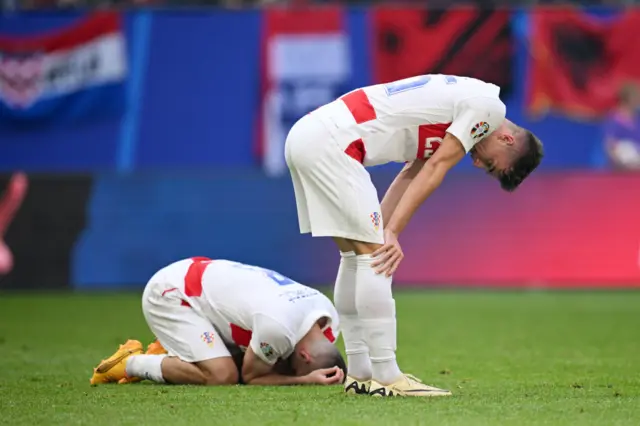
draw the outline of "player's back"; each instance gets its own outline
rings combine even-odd
[[[379,84],[358,89],[348,93],[337,100],[320,108],[315,112],[328,126],[334,137],[341,143],[349,143],[357,139],[383,134],[391,134],[400,130],[427,124],[452,123],[458,104],[465,99],[473,97],[484,97],[499,100],[499,87],[474,78],[434,74],[418,76],[385,84]]]
[[[318,313],[318,317],[327,317],[331,320],[326,324],[331,326],[334,333],[338,332],[338,316],[334,306],[326,296],[317,290],[303,285],[274,271],[229,260],[207,261],[201,277],[202,295],[197,302],[203,314],[212,321],[225,340],[243,346],[234,335],[239,330],[252,331],[256,315],[262,315],[270,317],[295,332],[309,316]]]
[[[211,304],[219,311],[237,312],[239,308],[250,313],[261,312],[275,305],[281,305],[285,302],[301,305],[312,306],[317,303],[324,304],[328,299],[319,291],[303,285],[274,271],[268,269],[227,260],[214,260],[207,268],[202,277],[203,291]]]
[[[225,305],[217,299],[231,299],[235,296],[247,309],[260,310],[268,300],[287,300],[292,297],[300,303],[319,300],[320,303],[331,302],[319,291],[299,283],[277,272],[268,269],[223,259],[212,259],[205,257],[193,257],[177,261],[161,269],[149,281],[171,282],[168,287],[191,299],[208,298],[212,304]]]
[[[303,285],[274,271],[229,260],[214,260],[203,257],[195,257],[175,262],[157,272],[150,280],[145,292],[154,291],[186,309],[192,309],[209,320],[224,340],[243,349],[248,346],[257,319],[267,318],[281,325],[283,332],[295,340],[303,329],[305,334],[319,318],[327,318],[322,329],[334,342],[339,333],[339,322],[338,315],[331,301],[319,291]]]

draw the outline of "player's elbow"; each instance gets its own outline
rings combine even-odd
[[[241,373],[242,383],[249,385],[253,383],[259,377],[256,373],[256,372],[250,369],[246,368],[246,364],[242,369]]]
[[[246,385],[254,385],[259,384],[258,381],[259,377],[254,375],[242,375],[242,383]]]
[[[420,171],[426,163],[426,161],[421,159],[416,159],[406,165],[400,172],[400,176],[404,178],[413,179]]]
[[[441,183],[447,173],[452,167],[451,163],[445,159],[437,159],[434,161],[428,161],[423,168],[423,176],[429,181],[437,186]]]

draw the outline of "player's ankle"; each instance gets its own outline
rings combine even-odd
[[[354,381],[361,382],[359,383],[368,382],[372,380],[372,376],[364,377],[356,376],[349,374],[348,377]]]
[[[371,380],[373,375],[372,368],[368,352],[363,353],[347,354],[348,376],[356,380],[361,381],[366,381]]]
[[[396,361],[395,356],[394,358],[385,360],[372,360],[372,376],[375,381],[384,385],[388,385],[396,382],[402,378],[403,374],[399,368]]]
[[[168,355],[134,355],[127,360],[126,369],[126,373],[127,377],[136,377],[151,380],[157,383],[165,383],[165,382],[162,372],[162,362],[166,357]]]

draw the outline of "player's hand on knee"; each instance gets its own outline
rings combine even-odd
[[[375,268],[375,272],[379,274],[385,273],[387,277],[393,276],[404,256],[402,249],[399,243],[397,235],[391,231],[385,230],[384,234],[385,240],[385,244],[371,255],[375,258],[371,266]]]
[[[305,376],[305,384],[332,385],[341,384],[344,380],[344,371],[336,366],[335,367],[320,369],[314,371]]]

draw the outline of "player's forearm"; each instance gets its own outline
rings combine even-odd
[[[390,220],[384,227],[398,235],[402,232],[418,208],[435,190],[440,185],[444,178],[448,169],[437,166],[432,166],[427,163],[424,167],[423,175],[415,178],[411,181],[403,195],[399,201]]]
[[[415,161],[406,165],[396,177],[386,192],[381,204],[381,212],[384,223],[389,223],[399,202],[417,173],[423,167],[424,161]]]
[[[394,180],[388,189],[381,203],[381,212],[384,223],[388,223],[391,219],[396,208],[403,195],[406,191],[411,181],[411,179],[405,176],[398,175]]]
[[[300,385],[306,383],[303,377],[291,376],[287,376],[274,373],[270,373],[259,377],[249,378],[249,380],[244,380],[245,384],[250,385],[277,386]]]

